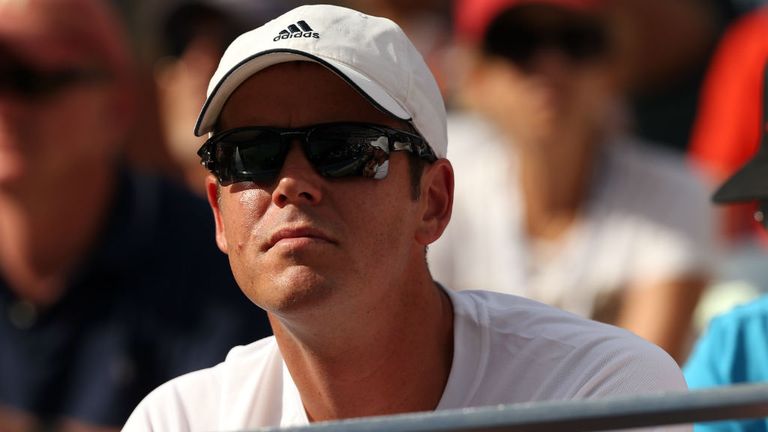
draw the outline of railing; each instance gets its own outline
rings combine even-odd
[[[585,400],[529,403],[364,418],[330,422],[322,422],[303,427],[258,429],[259,431],[304,432],[349,432],[353,431],[376,432],[418,432],[423,431],[446,432],[479,432],[592,431],[609,430],[722,420],[768,417],[768,383],[741,385],[704,390]]]

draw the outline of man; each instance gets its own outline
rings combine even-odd
[[[137,174],[120,163],[122,147],[136,125],[136,78],[128,48],[121,35],[118,21],[100,0],[28,0],[0,2],[0,281],[0,430],[7,432],[40,430],[61,431],[115,430],[124,424],[134,406],[157,385],[185,372],[217,363],[231,346],[270,334],[266,317],[249,309],[247,300],[231,295],[235,288],[225,257],[213,246],[213,239],[195,234],[215,226],[204,201],[155,178]]]
[[[663,351],[619,329],[591,322],[522,298],[480,291],[455,294],[443,289],[432,280],[425,259],[425,247],[439,237],[451,216],[453,172],[445,156],[447,148],[444,107],[436,83],[416,49],[393,22],[333,5],[302,6],[238,38],[227,50],[209,86],[209,93],[195,130],[212,136],[199,152],[212,173],[207,180],[208,199],[215,215],[217,244],[229,257],[233,273],[244,294],[268,312],[275,336],[232,350],[225,362],[213,368],[189,374],[158,388],[137,407],[123,430],[235,430],[365,416],[538,400],[581,398],[686,388],[676,365]],[[364,175],[371,147],[387,142],[387,171],[370,178]]]
[[[430,263],[435,279],[456,290],[483,288],[528,297],[586,317],[623,327],[666,349],[678,362],[685,358],[692,314],[708,276],[712,255],[712,222],[705,187],[677,155],[666,154],[620,130],[616,120],[619,95],[613,42],[602,0],[463,0],[456,3],[457,33],[468,46],[467,76],[461,88],[470,109],[450,118],[449,137],[457,182],[453,219],[444,236],[430,249]]]
[[[736,307],[731,311],[715,318],[711,321],[706,331],[697,343],[693,352],[685,367],[685,376],[692,388],[702,388],[731,385],[739,383],[768,381],[768,296],[763,296],[750,303]],[[766,171],[768,167],[768,57],[763,65],[762,96],[762,118],[758,125],[762,136],[757,153],[741,169],[728,179],[714,195],[714,200],[721,203],[758,201],[760,204],[754,218],[768,229],[768,207],[765,202],[768,197],[768,185]],[[698,424],[696,429],[703,431],[768,431],[768,418]],[[746,146],[750,143],[736,141],[733,143]],[[750,101],[742,101],[744,105]]]

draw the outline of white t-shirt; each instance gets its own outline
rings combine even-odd
[[[467,115],[454,115],[449,122],[449,158],[454,166],[456,182],[453,214],[445,232],[429,249],[430,269],[435,280],[455,290],[480,289],[509,293],[537,300],[591,318],[598,297],[606,298],[634,282],[649,283],[706,274],[713,261],[713,213],[706,188],[679,156],[621,137],[606,142],[597,164],[584,217],[555,242],[532,241],[525,231],[524,204],[518,182],[516,165],[498,132],[478,117]]]
[[[676,363],[661,349],[621,329],[587,320],[533,301],[513,296],[483,291],[448,292],[454,308],[454,357],[448,381],[437,410],[535,401],[578,399],[686,389],[686,384]],[[124,432],[241,430],[255,427],[307,425],[308,421],[297,389],[283,361],[273,336],[246,346],[234,348],[224,362],[214,367],[184,375],[161,386],[144,399],[131,416],[124,428]]]

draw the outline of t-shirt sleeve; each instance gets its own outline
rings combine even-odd
[[[597,398],[627,395],[638,395],[663,392],[677,392],[686,391],[688,387],[681,371],[676,362],[665,352],[659,347],[638,339],[630,338],[603,350],[602,359],[591,361],[593,370],[585,374],[587,378],[585,382],[578,391],[577,398]]]
[[[578,397],[591,399],[638,396],[655,394],[684,392],[688,389],[680,369],[675,361],[665,352],[657,346],[642,342],[621,347],[622,343],[615,346],[613,352],[606,351],[603,362],[597,362],[591,376],[579,392]],[[678,424],[676,425],[663,425],[633,430],[637,431],[676,432],[692,431],[692,424]]]

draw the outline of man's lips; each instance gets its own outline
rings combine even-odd
[[[283,240],[298,240],[302,239],[322,241],[330,243],[336,243],[332,238],[324,233],[320,230],[310,227],[297,227],[293,228],[283,228],[276,231],[271,235],[265,245],[264,250],[268,250],[270,249]]]

